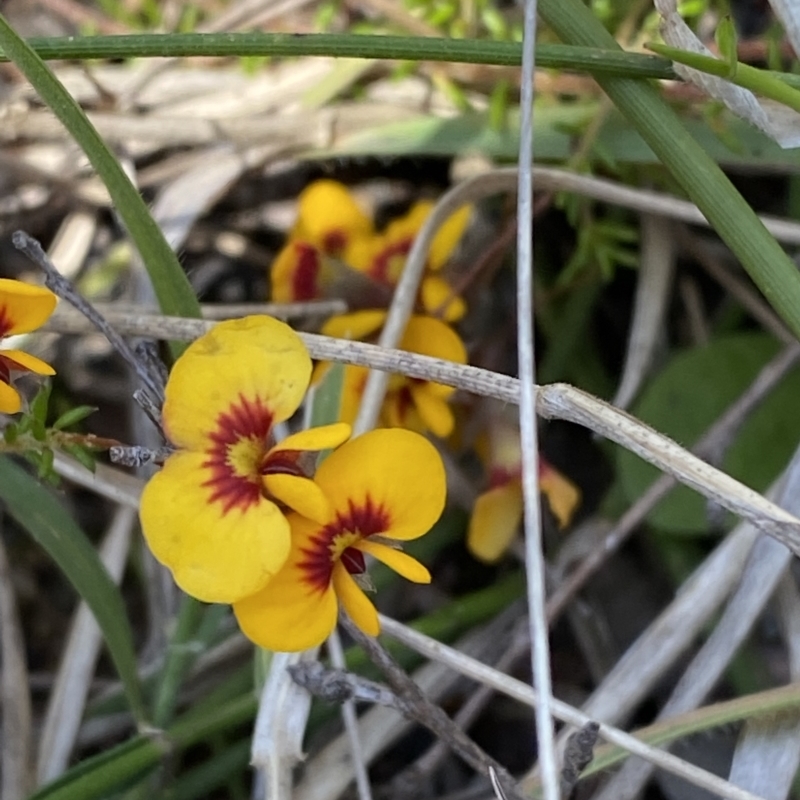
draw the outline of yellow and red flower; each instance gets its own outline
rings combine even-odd
[[[177,584],[190,595],[207,602],[232,602],[258,591],[281,569],[290,551],[290,529],[284,511],[289,508],[318,521],[329,518],[331,508],[327,497],[312,479],[317,451],[336,447],[350,436],[350,426],[342,423],[301,431],[276,444],[273,431],[275,424],[288,419],[300,405],[310,382],[311,361],[301,339],[287,325],[269,317],[254,316],[220,323],[190,345],[174,365],[166,388],[163,421],[165,432],[178,451],[168,457],[162,470],[147,483],[141,500],[141,519],[144,536],[157,559],[171,570]]]
[[[433,202],[417,201],[405,215],[392,221],[383,232],[376,232],[371,221],[344,185],[329,179],[311,183],[299,196],[298,219],[285,246],[274,261],[271,269],[272,299],[278,302],[304,301],[331,295],[336,284],[361,307],[372,302],[372,296],[348,269],[369,278],[374,287],[392,288],[396,285],[417,234],[433,208]],[[458,321],[467,309],[462,299],[454,295],[448,282],[439,274],[455,249],[470,219],[471,207],[465,206],[452,215],[441,227],[432,242],[420,291],[419,304],[427,312],[450,322]]]
[[[434,525],[443,510],[446,492],[445,471],[436,449],[420,435],[404,430],[376,430],[350,441],[331,454],[318,468],[314,481],[333,504],[326,519],[311,520],[293,512],[288,518],[291,529],[291,551],[282,569],[262,590],[233,604],[234,613],[245,635],[261,647],[279,651],[298,651],[320,644],[334,629],[340,605],[366,634],[377,635],[380,629],[376,610],[359,585],[366,572],[365,556],[374,557],[413,582],[426,583],[431,579],[426,567],[398,549],[400,543],[421,537]]]
[[[9,279],[0,279],[0,340],[7,336],[28,333],[41,326],[51,315],[57,303],[57,297],[48,289]],[[52,375],[56,373],[49,364],[23,351],[12,349],[0,349],[0,413],[12,414],[20,411],[22,404],[20,395],[13,385],[14,373],[32,373],[40,375]]]
[[[441,438],[448,437],[454,428],[455,420],[449,401],[455,390],[451,387],[429,381],[398,375],[391,375],[381,414],[381,423],[389,427],[402,427],[422,433],[428,431]],[[466,348],[459,336],[449,325],[434,317],[414,316],[410,319],[398,349],[464,364],[467,362]],[[380,328],[387,314],[379,310],[366,310],[333,317],[322,327],[322,334],[342,338],[366,338]],[[351,424],[355,419],[369,370],[363,367],[349,365],[345,367],[339,418]]]
[[[477,498],[473,508],[467,535],[467,547],[475,557],[487,563],[496,562],[510,546],[522,521],[524,508],[521,477],[522,471],[520,442],[518,428],[500,412],[489,422],[487,459],[489,474],[489,488]],[[539,459],[539,486],[560,526],[567,526],[580,501],[580,491],[540,454]]]

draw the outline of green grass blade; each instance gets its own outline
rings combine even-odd
[[[597,81],[618,109],[636,129],[740,261],[769,302],[796,335],[800,336],[800,275],[796,266],[766,229],[749,206],[717,165],[691,136],[650,82],[599,76]],[[540,0],[539,13],[565,43],[583,46],[609,48],[616,47],[615,40],[580,0]]]
[[[23,73],[44,102],[59,119],[82,149],[106,186],[116,209],[141,255],[152,281],[162,311],[169,314],[200,317],[199,305],[187,278],[161,231],[149,212],[144,201],[83,111],[31,47],[15,33],[4,17],[0,14],[0,45],[6,55]]]
[[[104,636],[107,647],[124,686],[132,712],[139,722],[144,720],[144,708],[138,679],[132,633],[120,592],[107,573],[96,552],[82,531],[52,494],[24,470],[7,457],[0,455],[0,497],[11,517],[32,535],[54,560],[92,611]]]
[[[481,40],[345,34],[280,34],[245,32],[233,33],[133,34],[129,35],[49,38],[32,38],[29,42],[42,59],[108,59],[113,58],[215,56],[295,57],[311,55],[354,58],[439,61],[514,66],[521,64],[521,47],[519,43]],[[560,44],[542,44],[537,51],[539,66],[593,73],[598,72],[636,77],[675,79],[670,62],[657,56],[606,49],[577,47]]]

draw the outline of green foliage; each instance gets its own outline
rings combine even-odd
[[[766,334],[746,333],[714,340],[709,345],[677,353],[649,384],[632,411],[638,417],[685,446],[690,446],[750,384],[760,369],[778,351],[778,344]],[[766,489],[785,465],[800,440],[800,417],[797,413],[797,399],[800,395],[800,369],[795,368],[749,417],[737,432],[720,465],[724,471],[760,492]],[[686,534],[704,533],[709,527],[705,498],[682,486],[673,490],[648,516],[649,523],[665,532]],[[628,451],[617,450],[617,464],[621,483],[627,500],[633,502],[661,473]]]

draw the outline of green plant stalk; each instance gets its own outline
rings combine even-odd
[[[519,66],[521,62],[521,47],[519,43],[461,39],[341,34],[272,34],[252,32],[234,33],[134,34],[130,35],[50,38],[39,37],[30,39],[29,44],[42,59],[98,59],[148,57],[242,57],[246,56],[269,57],[325,56],[354,58],[473,63],[503,66]],[[651,55],[554,44],[544,44],[539,46],[537,58],[540,66],[593,73],[599,72],[637,77],[675,79],[675,73],[667,60]]]
[[[106,186],[113,203],[131,237],[139,251],[150,276],[162,311],[181,316],[200,317],[200,307],[181,265],[149,211],[144,201],[83,111],[28,43],[17,35],[0,13],[0,44],[5,54],[23,73],[44,102],[60,120],[84,152]],[[182,343],[172,343],[173,354],[177,355],[186,347]]]
[[[597,81],[618,109],[636,129],[739,260],[767,299],[796,336],[800,336],[800,275],[796,267],[721,170],[686,130],[652,84],[642,81],[598,75]],[[578,46],[616,48],[616,41],[580,0],[539,0],[539,14],[564,42]]]
[[[206,606],[188,595],[182,595],[175,626],[167,647],[167,652],[156,693],[152,719],[153,725],[158,728],[164,727],[172,717],[182,679],[197,654],[193,646],[195,633],[205,612],[214,608]]]
[[[89,800],[109,797],[136,777],[153,768],[173,749],[183,749],[251,720],[256,711],[256,699],[248,693],[216,709],[202,718],[179,722],[169,728],[163,739],[158,736],[146,737],[140,735],[123,744],[83,761],[60,778],[37,791],[29,800]]]
[[[800,112],[800,92],[783,81],[774,73],[737,62],[733,70],[728,62],[704,55],[682,50],[658,43],[647,44],[649,49],[672,60],[711,75],[723,78],[738,86],[749,90],[759,95],[772,99]]]

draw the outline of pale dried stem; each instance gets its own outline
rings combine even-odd
[[[461,674],[486,685],[520,702],[533,707],[538,701],[537,691],[519,680],[504,674],[436,640],[391,619],[381,615],[382,631],[434,661],[446,664]],[[615,727],[600,723],[599,735],[606,741],[615,744],[657,766],[728,800],[757,800],[757,796],[741,789],[710,773],[663,751],[645,744],[633,736]],[[568,704],[553,698],[552,703],[554,717],[580,728],[594,721],[581,711]]]
[[[737,515],[750,521],[761,530],[778,539],[795,552],[800,554],[800,520],[721,471],[705,463],[670,439],[631,416],[587,393],[566,384],[551,384],[537,387],[537,413],[546,418],[564,419],[583,426],[621,445]],[[348,363],[448,385],[476,394],[515,404],[519,403],[519,380],[478,368],[398,350],[385,349],[380,346],[302,333],[301,337],[312,357],[322,360]],[[193,339],[210,329],[214,323],[194,319],[117,315],[108,314],[108,321],[123,334],[186,340]],[[78,315],[58,314],[47,324],[47,329],[64,333],[86,332],[90,327]]]

